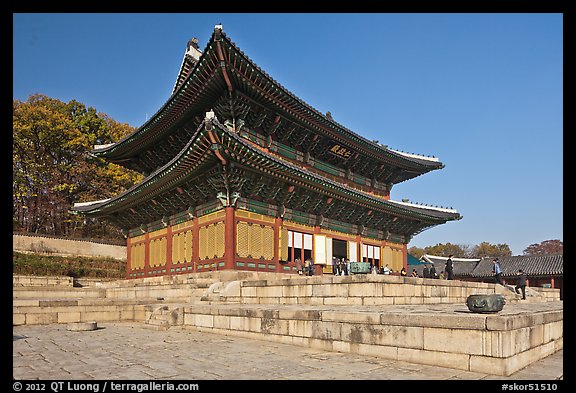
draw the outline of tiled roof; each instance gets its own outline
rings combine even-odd
[[[520,268],[529,276],[556,275],[563,275],[563,254],[549,254],[546,255],[512,256],[498,258],[503,272],[502,277],[515,275]],[[492,264],[493,257],[485,257],[480,259],[475,259],[453,258],[454,266],[454,275],[464,277],[493,277]],[[427,254],[422,257],[422,260],[434,264],[438,272],[444,269],[447,258]]]
[[[480,260],[480,258],[452,258],[453,262],[453,267],[454,275],[459,276],[466,275],[470,275]],[[434,264],[437,274],[444,270],[445,265],[448,258],[446,257],[435,256],[426,254],[420,259],[428,263]]]
[[[502,276],[510,276],[515,275],[520,268],[529,276],[546,275],[563,275],[563,254],[550,254],[548,255],[514,256],[508,257],[500,257],[499,261],[503,271]],[[492,263],[493,258],[486,257],[481,260],[473,271],[471,275],[475,277],[493,276]]]

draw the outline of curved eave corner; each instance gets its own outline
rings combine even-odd
[[[217,118],[212,114],[207,120],[221,132],[226,134],[256,154],[278,163],[286,167],[295,173],[299,173],[302,179],[315,179],[315,182],[321,184],[330,184],[337,188],[341,188],[352,194],[376,204],[393,205],[395,208],[406,211],[408,214],[413,213],[426,216],[434,220],[438,220],[443,222],[457,220],[459,220],[463,217],[454,209],[450,208],[422,205],[413,203],[390,200],[381,200],[356,189],[341,184],[337,184],[333,181],[318,174],[305,172],[300,168],[282,160],[280,160],[266,152],[254,148],[248,143],[247,143],[235,133],[229,130],[219,122]]]
[[[107,198],[105,199],[99,200],[86,202],[74,203],[73,207],[72,207],[71,211],[75,213],[83,213],[88,214],[104,205],[111,200],[111,198]]]
[[[460,220],[464,217],[456,210],[451,208],[423,205],[409,202],[390,200],[387,202],[394,204],[402,206],[416,212],[423,214],[440,218],[446,221],[455,221]]]

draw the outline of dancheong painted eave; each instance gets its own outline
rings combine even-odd
[[[262,183],[263,176],[272,179],[268,182],[282,188],[296,187],[317,200],[320,205],[329,199],[334,206],[338,205],[341,213],[342,209],[348,210],[357,209],[358,214],[366,214],[366,223],[375,218],[380,218],[375,221],[392,229],[402,228],[404,236],[410,236],[430,227],[461,218],[457,210],[427,206],[384,199],[332,180],[281,159],[255,146],[221,123],[215,118],[209,118],[198,129],[194,136],[180,153],[164,166],[127,191],[113,198],[93,204],[75,205],[76,211],[102,218],[120,217],[131,226],[136,226],[140,223],[161,219],[164,215],[186,210],[189,204],[195,204],[215,199],[217,188],[210,188],[222,174],[215,169],[221,166],[227,167],[228,175],[236,170],[238,174],[238,179],[259,178]],[[236,186],[240,195],[250,198],[249,187],[242,184]],[[211,186],[199,192],[190,190],[199,187],[201,181]],[[130,216],[136,216],[136,210],[141,217],[145,217],[141,222],[130,220]],[[184,189],[194,201],[178,196],[177,188],[182,195]],[[168,212],[165,207],[167,199],[174,208]],[[207,199],[199,200],[197,195],[209,194]],[[155,205],[165,206],[156,209]],[[358,219],[354,217],[348,220]]]
[[[313,108],[285,88],[255,64],[217,26],[204,51],[193,51],[194,57],[186,53],[176,82],[174,92],[160,109],[145,123],[131,134],[114,144],[95,146],[93,153],[108,160],[145,173],[150,173],[170,160],[185,144],[191,132],[186,130],[195,129],[204,113],[212,109],[224,95],[230,91],[241,101],[263,106],[282,119],[303,128],[310,133],[319,135],[356,152],[362,157],[366,157],[386,165],[396,167],[405,174],[397,178],[397,183],[445,166],[436,158],[410,153],[399,152],[377,142],[368,140],[338,123],[328,116]],[[162,156],[156,158],[151,165],[157,165],[144,170],[134,162],[147,155]],[[165,153],[156,147],[160,141],[164,141],[171,136],[175,136],[168,145],[173,145],[175,150]]]

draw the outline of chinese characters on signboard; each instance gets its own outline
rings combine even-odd
[[[329,150],[329,152],[338,156],[342,158],[347,159],[351,157],[352,155],[352,151],[338,144],[334,144]]]

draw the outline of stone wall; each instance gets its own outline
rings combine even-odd
[[[122,246],[82,240],[75,240],[49,237],[39,236],[33,236],[17,234],[13,234],[13,251],[63,256],[108,257],[125,261],[126,259],[126,246]]]

